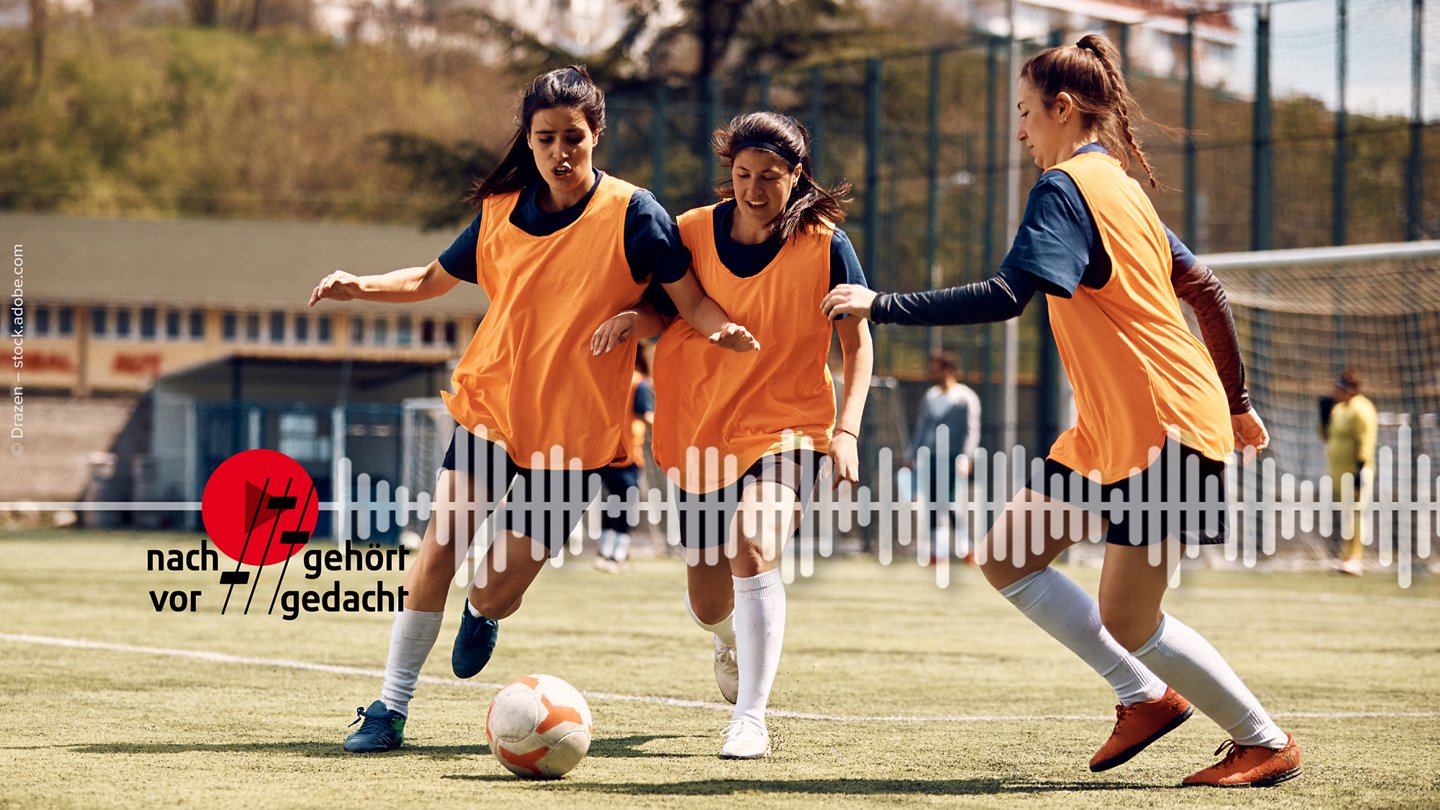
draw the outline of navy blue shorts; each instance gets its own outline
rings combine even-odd
[[[502,448],[465,430],[458,430],[441,463],[441,469],[467,473],[475,479],[480,495],[487,501],[483,511],[488,514],[499,498],[509,496],[498,518],[500,528],[522,534],[543,545],[552,558],[560,553],[569,535],[580,521],[598,489],[600,469],[574,470],[532,470],[518,466]]]
[[[622,500],[618,510],[612,511],[609,507],[601,511],[601,528],[621,533],[629,533],[631,529],[639,525],[639,511],[638,504],[639,494],[640,467],[635,464],[621,467],[606,467],[599,471],[604,493],[608,496],[613,495]]]
[[[1047,457],[1040,480],[1033,479],[1026,485],[1029,489],[1097,514],[1109,522],[1104,540],[1110,544],[1137,546],[1150,545],[1172,536],[1187,544],[1207,545],[1224,543],[1228,534],[1226,502],[1225,463],[1211,459],[1191,448],[1168,440],[1157,459],[1147,468],[1128,478],[1107,484],[1100,484]]]
[[[797,494],[802,511],[808,506],[813,496],[820,466],[826,456],[814,450],[797,450],[764,456],[749,467],[734,484],[703,494],[690,493],[677,487],[680,537],[682,545],[688,549],[707,548],[725,544],[730,522],[738,508],[744,489],[752,483],[771,482],[787,487]]]

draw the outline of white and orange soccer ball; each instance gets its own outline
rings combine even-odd
[[[586,756],[592,738],[592,715],[582,695],[564,680],[550,675],[530,675],[520,677],[500,690],[491,703],[486,720],[486,735],[492,752],[502,765],[516,775],[527,778],[558,778],[570,771]]]

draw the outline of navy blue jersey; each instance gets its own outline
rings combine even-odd
[[[627,206],[624,230],[625,255],[633,277],[639,284],[654,279],[666,284],[678,281],[689,271],[690,255],[680,238],[676,223],[648,190],[636,189]],[[574,223],[583,212],[595,193],[601,172],[595,170],[596,182],[584,198],[571,207],[552,213],[543,211],[537,203],[538,192],[543,184],[540,180],[524,189],[511,217],[511,223],[533,236],[548,236]],[[476,283],[476,256],[481,216],[478,211],[473,221],[438,258],[441,264],[453,277],[472,283]]]
[[[653,386],[646,378],[637,385],[633,400],[633,411],[636,417],[643,418],[655,411],[655,396]]]
[[[728,200],[718,205],[713,216],[715,242],[721,263],[736,277],[745,278],[757,275],[774,260],[783,246],[783,241],[776,237],[759,244],[745,244],[734,241],[729,235],[736,204],[734,200]],[[847,283],[869,287],[857,255],[847,234],[837,226],[832,233],[830,245],[830,288]],[[645,299],[666,317],[678,314],[673,304],[659,287],[653,281]]]
[[[1105,285],[1111,275],[1111,261],[1103,247],[1098,228],[1081,193],[1072,179],[1064,171],[1050,170],[1043,173],[1030,192],[1024,216],[1012,245],[1001,266],[1025,271],[1036,279],[1038,289],[1043,293],[1069,298],[1080,284],[1095,290]],[[1174,265],[1177,269],[1188,270],[1197,263],[1192,253],[1166,226],[1165,232],[1170,243]],[[1091,152],[1108,153],[1102,146],[1092,143],[1077,150],[1076,154]]]

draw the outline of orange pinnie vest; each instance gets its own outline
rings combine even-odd
[[[700,494],[734,483],[747,468],[764,456],[803,448],[827,453],[836,411],[832,379],[827,365],[832,327],[818,307],[830,284],[829,251],[832,229],[798,233],[784,244],[773,261],[755,276],[740,279],[722,264],[715,245],[714,205],[686,212],[677,219],[681,237],[693,255],[693,268],[703,289],[733,321],[745,327],[759,340],[761,350],[741,353],[715,347],[684,320],[676,319],[661,336],[655,355],[656,412],[651,444],[657,462],[684,491]],[[707,462],[706,453],[714,453],[715,462]]]
[[[636,304],[645,286],[634,281],[624,253],[625,213],[635,186],[603,174],[592,197],[576,222],[549,236],[533,236],[509,221],[521,195],[518,191],[487,198],[483,203],[476,258],[477,280],[490,298],[490,308],[452,375],[452,392],[441,393],[458,424],[506,446],[509,456],[522,468],[553,469],[577,464],[584,469],[601,468],[623,454],[631,407],[628,395],[636,346],[634,337],[602,356],[592,356],[588,342],[598,323]]]
[[[1097,471],[1103,484],[1116,481],[1150,465],[1152,448],[1157,450],[1169,436],[1209,458],[1222,462],[1234,450],[1227,398],[1206,347],[1188,330],[1171,282],[1172,255],[1162,225],[1148,197],[1112,156],[1093,152],[1080,154],[1054,167],[1073,178],[1095,219],[1104,249],[1112,261],[1112,276],[1100,290],[1079,286],[1071,299],[1052,296],[1048,301],[1051,324],[1064,366],[1074,389],[1078,422],[1055,441],[1049,457],[1083,474]]]

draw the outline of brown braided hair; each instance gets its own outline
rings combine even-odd
[[[1074,99],[1076,110],[1081,114],[1088,129],[1095,132],[1100,143],[1128,170],[1132,153],[1155,189],[1159,186],[1149,162],[1132,130],[1130,119],[1132,112],[1143,118],[1124,80],[1119,52],[1111,41],[1102,35],[1088,34],[1075,44],[1047,49],[1024,62],[1019,75],[1039,88],[1046,109],[1051,107],[1059,93],[1067,91]]]

